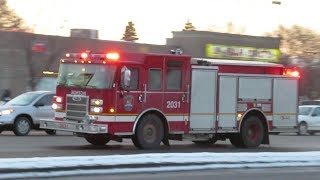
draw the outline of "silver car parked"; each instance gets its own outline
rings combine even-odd
[[[299,115],[298,119],[299,123],[299,130],[298,134],[299,134],[303,135],[308,134],[312,135],[318,132],[320,132],[320,105],[300,105],[299,108]]]
[[[28,135],[31,129],[35,129],[39,130],[39,120],[42,119],[54,118],[54,111],[51,106],[52,105],[53,97],[56,93],[49,91],[30,91],[32,92],[27,92],[20,95],[14,98],[8,102],[4,105],[0,106],[0,132],[4,130],[9,130],[13,131],[15,135],[20,136],[24,136]],[[57,133],[53,130],[46,130],[47,134],[53,135]]]

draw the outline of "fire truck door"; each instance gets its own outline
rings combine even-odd
[[[192,67],[191,98],[190,121],[190,131],[214,131],[216,118],[216,98],[217,70],[215,67],[201,66],[195,66],[197,67]]]
[[[157,57],[149,56],[145,62],[146,68],[143,76],[144,78],[143,89],[142,93],[139,98],[142,103],[142,107],[144,110],[149,109],[157,109],[161,111],[162,111],[163,105],[163,57]]]
[[[187,130],[188,115],[187,110],[188,110],[187,106],[189,105],[187,98],[188,98],[187,89],[188,88],[187,83],[188,76],[186,74],[187,65],[188,61],[183,61],[183,59],[176,59],[178,58],[173,59],[167,58],[166,61],[164,73],[164,90],[163,101],[164,105],[163,110],[166,116],[170,126],[170,131],[180,131],[186,128]]]
[[[127,121],[132,122],[135,120],[135,116],[131,115],[141,111],[142,104],[139,97],[141,93],[142,85],[141,80],[142,82],[141,76],[142,78],[142,68],[138,66],[132,65],[126,65],[126,66],[131,72],[130,91],[126,92],[125,92],[121,95],[120,91],[119,93],[119,97],[117,101],[117,113],[123,116],[117,117],[116,121],[129,122]]]

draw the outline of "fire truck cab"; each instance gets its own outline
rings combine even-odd
[[[298,90],[298,73],[287,70],[281,65],[277,64],[262,62],[193,58],[185,55],[169,54],[152,54],[119,52],[99,53],[86,52],[82,53],[69,53],[61,60],[54,104],[52,106],[55,110],[55,119],[41,119],[40,128],[74,132],[78,136],[83,137],[90,143],[94,145],[104,145],[112,140],[121,142],[123,138],[131,138],[137,148],[145,149],[158,148],[163,143],[169,146],[169,140],[183,140],[188,139],[197,144],[211,144],[219,140],[229,139],[233,146],[245,148],[257,147],[261,144],[269,144],[269,134],[284,132],[297,132]]]

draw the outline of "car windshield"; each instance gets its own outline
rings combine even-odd
[[[86,64],[71,64],[61,63],[59,71],[59,75],[57,84],[60,85],[71,87],[87,88],[104,89],[110,89],[112,86],[114,80],[114,76],[116,71],[116,66],[112,65],[108,65]]]
[[[36,93],[25,93],[23,94],[22,94],[14,98],[7,103],[5,104],[9,105],[20,106],[25,106],[31,104],[36,98],[40,96],[40,94]]]
[[[299,115],[309,115],[312,109],[312,107],[302,106],[300,106],[299,109]]]

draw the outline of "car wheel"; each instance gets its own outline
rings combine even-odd
[[[22,116],[20,117],[19,117],[15,120],[14,125],[14,129],[13,131],[16,136],[27,136],[29,133],[31,129],[32,125],[30,119],[26,117]]]
[[[49,135],[56,135],[56,130],[53,130],[49,129],[44,131]]]
[[[299,128],[298,135],[307,135],[307,130],[308,126],[307,123],[303,122],[302,121],[299,125]]]
[[[311,135],[315,135],[316,132],[312,131],[308,131],[309,134]]]

